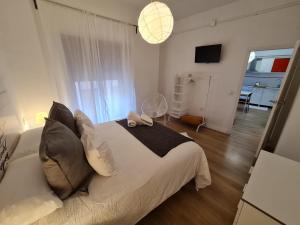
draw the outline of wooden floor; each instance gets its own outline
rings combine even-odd
[[[250,168],[264,127],[268,118],[269,112],[250,109],[250,113],[243,113],[238,111],[231,136],[226,135],[206,128],[201,129],[199,133],[194,132],[190,127],[175,121],[168,122],[169,127],[179,132],[185,131],[199,143],[203,148],[208,159],[212,178],[212,185],[196,193],[193,182],[189,183],[178,192],[140,221],[137,225],[232,225],[240,197],[241,198],[243,186],[247,182],[249,177],[248,172]]]

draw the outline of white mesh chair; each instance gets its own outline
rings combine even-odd
[[[168,105],[166,99],[163,95],[159,94],[155,94],[151,96],[144,101],[141,107],[142,113],[143,113],[149,116],[154,119],[157,118],[164,116],[165,116],[168,110]]]

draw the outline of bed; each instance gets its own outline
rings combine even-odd
[[[199,145],[192,141],[181,144],[170,151],[167,155],[162,158],[155,154],[133,136],[125,129],[116,122],[108,122],[96,126],[96,136],[99,143],[103,140],[107,141],[111,148],[117,169],[117,173],[111,177],[106,177],[94,175],[89,185],[89,194],[78,192],[63,202],[63,207],[35,222],[34,225],[82,225],[86,224],[111,225],[132,225],[136,223],[156,207],[176,192],[189,181],[195,177],[196,190],[210,185],[211,181],[209,170],[205,154],[203,150]],[[30,154],[37,154],[33,151],[38,151],[38,146],[40,134],[43,129],[36,129],[33,135],[28,135],[26,143],[31,146],[25,147],[30,149]],[[24,146],[17,146],[16,150],[14,154],[24,154]],[[20,140],[19,145],[23,143]]]

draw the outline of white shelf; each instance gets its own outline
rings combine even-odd
[[[175,80],[174,87],[171,100],[170,112],[170,116],[177,118],[181,117],[181,116],[186,114],[187,112],[192,113],[195,115],[201,114],[204,118],[206,116],[206,112],[208,99],[212,77],[212,76],[208,74],[196,73],[191,74],[189,73],[184,73],[179,75],[176,75]],[[193,99],[191,95],[195,94],[200,95],[204,97],[202,98],[206,97],[206,99],[203,106],[202,101],[198,103],[196,98]],[[201,103],[201,108],[196,105]],[[206,91],[206,87],[208,92],[204,94],[203,92]],[[202,78],[203,74],[205,76]],[[206,80],[204,81],[201,80]]]
[[[188,90],[186,90],[190,87],[188,85],[191,79],[190,76],[191,75],[185,74],[181,75],[177,75],[175,78],[175,83],[172,98],[171,105],[170,116],[177,118],[179,118],[187,112],[187,98]]]

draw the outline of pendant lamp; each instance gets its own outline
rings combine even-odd
[[[153,1],[144,7],[140,14],[138,21],[139,31],[144,40],[151,44],[159,44],[163,42],[168,39],[172,32],[174,23],[174,19],[171,11],[169,7],[164,3],[157,1]]]

